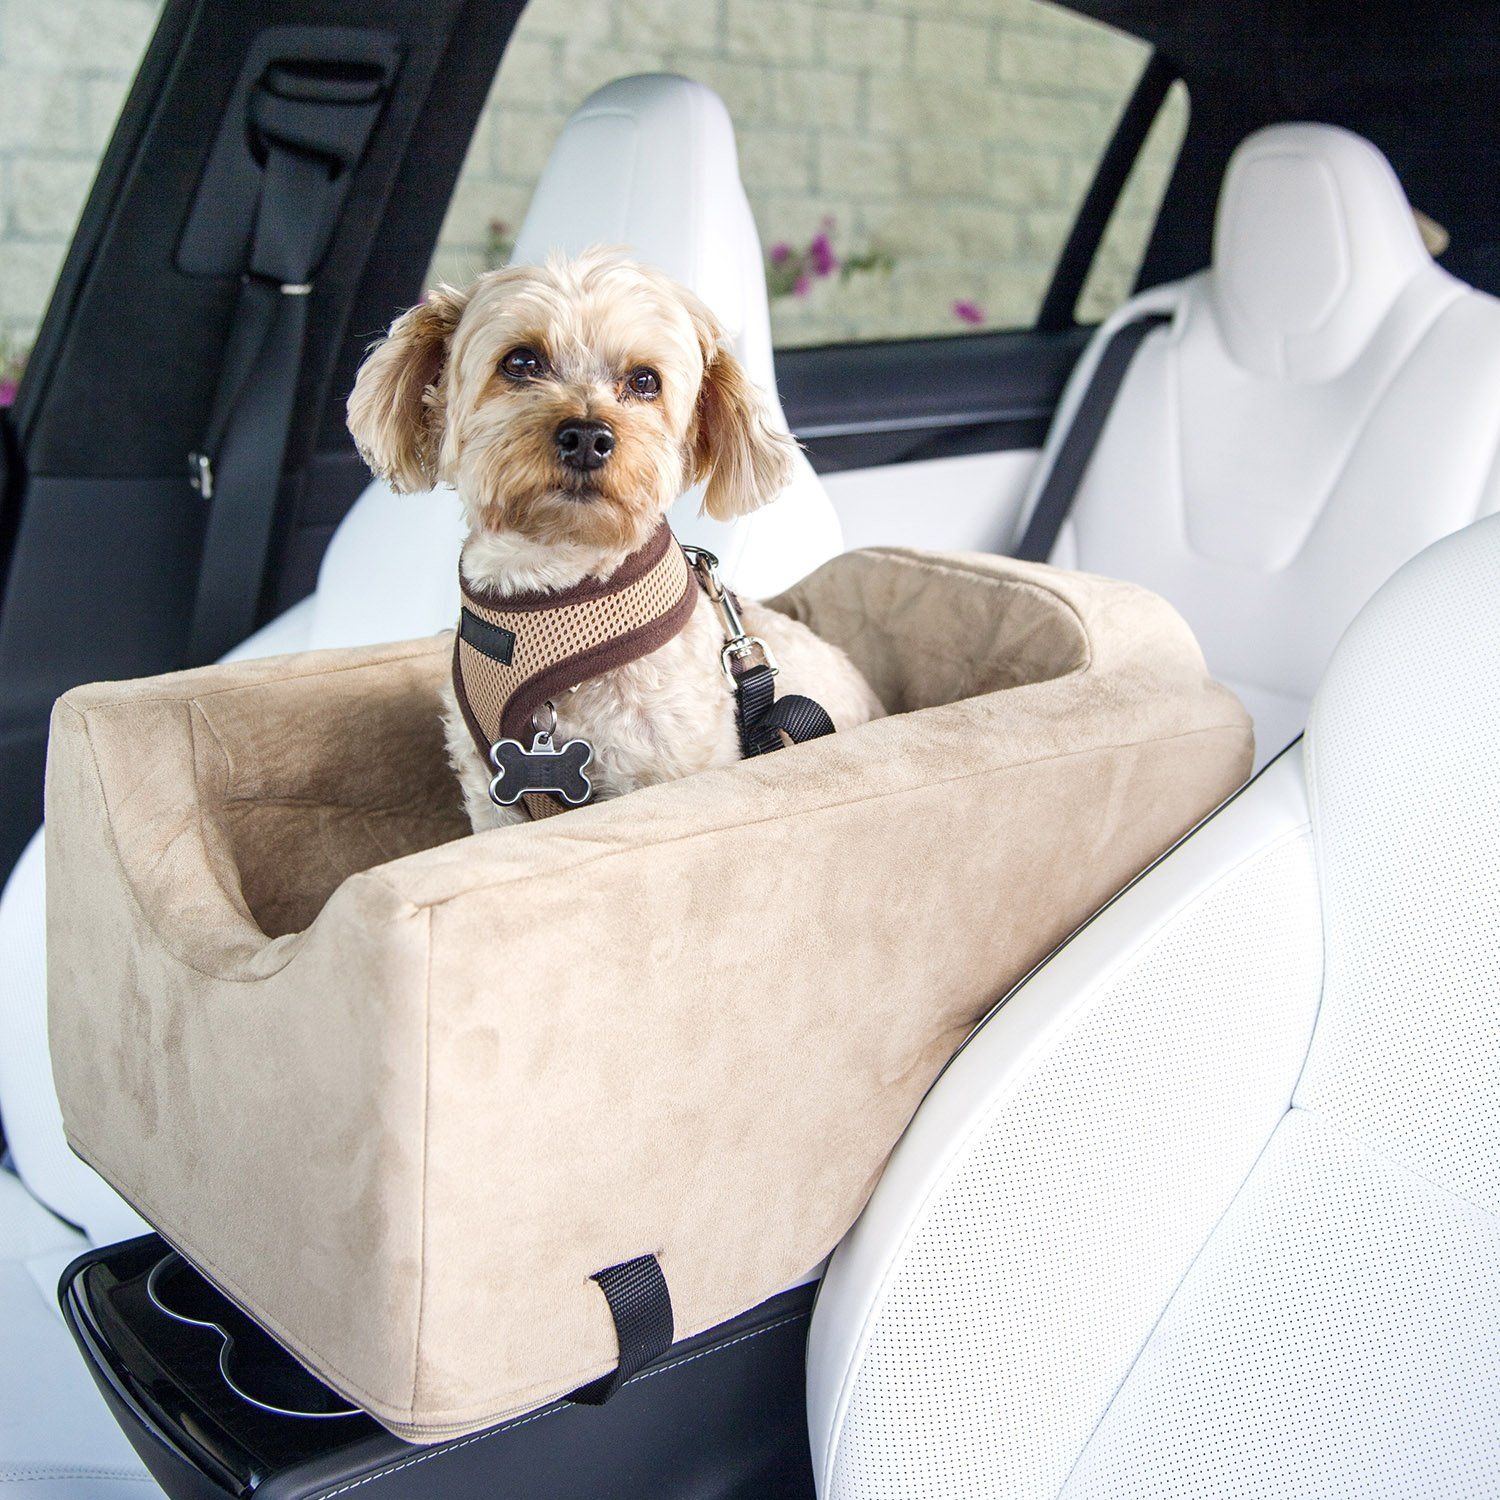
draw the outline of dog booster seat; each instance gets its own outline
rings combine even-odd
[[[47,806],[50,1020],[55,1073],[69,1142],[208,1277],[338,1392],[414,1442],[475,1431],[609,1374],[619,1358],[615,1324],[595,1272],[650,1254],[664,1274],[680,1339],[771,1296],[824,1258],[856,1217],[922,1093],[979,1018],[1066,934],[1240,784],[1251,766],[1251,727],[1236,698],[1209,678],[1191,633],[1167,604],[1135,586],[1008,560],[878,549],[838,557],[773,603],[847,649],[889,709],[890,718],[536,823],[469,836],[439,726],[452,637],[219,666],[69,692],[53,715]]]

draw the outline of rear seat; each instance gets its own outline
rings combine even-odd
[[[1300,125],[1261,132],[1237,152],[1226,182],[1213,270],[1134,299],[1099,332],[1071,383],[1042,461],[1045,472],[1111,330],[1155,307],[1174,313],[1173,327],[1151,336],[1135,358],[1052,560],[1137,580],[1167,596],[1196,628],[1217,673],[1236,687],[1257,718],[1262,760],[1300,729],[1303,708],[1344,623],[1393,568],[1432,539],[1497,506],[1494,454],[1500,422],[1500,305],[1452,280],[1427,258],[1392,170],[1372,147],[1343,131]],[[57,1318],[47,1281],[83,1239],[33,1201],[14,1177],[0,1174],[0,1227],[10,1220],[15,1242],[0,1235],[0,1327],[23,1329],[11,1364],[0,1363],[0,1492],[80,1497],[152,1490],[101,1405]],[[452,612],[450,557],[458,542],[456,514],[372,487],[342,526],[324,567],[328,586],[239,648],[235,656],[364,641],[440,628]],[[17,1160],[33,1190],[97,1241],[123,1237],[141,1226],[129,1209],[64,1147],[45,1047],[41,847],[32,845],[0,899],[4,1105]],[[775,525],[699,537],[737,560],[747,592],[771,592],[776,568],[805,572],[837,547],[831,508],[808,469]],[[629,80],[595,108],[613,120],[674,97],[697,121],[679,138],[725,144],[717,100],[681,80]],[[760,293],[749,299],[741,350],[754,369],[770,369],[768,325]],[[404,582],[435,556],[430,589]],[[685,254],[710,262],[715,247],[682,239]],[[341,602],[345,593],[368,601],[362,614]]]
[[[1269,127],[1246,139],[1232,158],[1221,194],[1211,270],[1135,297],[1100,328],[1069,384],[1023,512],[1023,528],[1104,346],[1118,328],[1154,310],[1171,314],[1171,324],[1149,334],[1132,361],[1050,557],[1055,563],[1136,581],[1165,596],[1194,627],[1214,674],[1237,691],[1256,720],[1259,764],[1301,732],[1308,702],[1341,633],[1361,605],[1398,566],[1432,541],[1500,507],[1500,303],[1449,276],[1427,254],[1394,170],[1371,143],[1333,126],[1298,124]]]

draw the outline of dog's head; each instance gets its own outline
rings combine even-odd
[[[475,526],[519,533],[542,543],[578,543],[610,550],[632,550],[644,542],[665,510],[690,483],[706,481],[704,509],[718,519],[731,519],[773,499],[789,481],[794,441],[776,426],[764,398],[726,347],[718,322],[700,299],[659,272],[612,250],[596,249],[572,259],[487,273],[464,293],[443,286],[396,321],[362,366],[348,405],[349,427],[370,467],[402,491],[446,481],[459,490]]]

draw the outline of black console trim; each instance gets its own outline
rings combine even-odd
[[[531,1500],[633,1500],[812,1500],[814,1493],[804,1411],[805,1342],[816,1287],[811,1284],[789,1290],[721,1326],[675,1344],[632,1376],[602,1408],[560,1400],[479,1433],[421,1448],[398,1439],[364,1414],[329,1417],[333,1396],[155,1234],[85,1253],[64,1272],[59,1289],[64,1316],[109,1407],[170,1500],[335,1500],[376,1484],[405,1500],[464,1500],[515,1494]],[[247,1353],[236,1382],[223,1378],[221,1332],[227,1323]],[[281,1392],[285,1413],[240,1393],[245,1386]],[[148,1294],[168,1276],[181,1279],[166,1310]]]

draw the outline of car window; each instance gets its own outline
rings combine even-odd
[[[1107,225],[1074,310],[1077,322],[1088,324],[1101,321],[1130,296],[1173,169],[1180,150],[1188,122],[1188,93],[1183,83],[1173,83],[1153,124]]]
[[[0,261],[6,273],[0,279],[0,405],[9,405],[99,162],[161,10],[161,0],[0,0]]]
[[[818,0],[531,0],[509,43],[450,208],[432,269],[433,278],[460,281],[504,261],[548,152],[569,112],[591,91],[614,78],[646,71],[680,71],[716,89],[735,120],[743,176],[763,241],[776,341],[782,347],[937,335],[1032,325],[1082,199],[1150,52],[1146,43],[1041,0],[883,0],[877,9]],[[1095,265],[1079,309],[1092,321],[1128,295],[1182,135],[1186,97],[1178,86],[1160,115]]]

